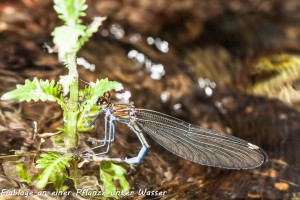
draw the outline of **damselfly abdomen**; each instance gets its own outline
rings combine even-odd
[[[176,155],[199,164],[210,166],[232,169],[249,169],[257,167],[261,165],[267,161],[268,157],[264,150],[257,146],[246,141],[225,133],[218,132],[190,124],[182,120],[154,111],[143,109],[139,109],[130,104],[122,104],[118,103],[114,104],[109,101],[109,94],[105,93],[100,102],[101,109],[99,113],[95,118],[91,125],[95,123],[99,116],[103,113],[105,114],[105,131],[103,140],[96,140],[103,143],[91,149],[107,146],[106,151],[94,154],[87,154],[84,156],[99,156],[108,152],[111,143],[115,138],[115,129],[114,120],[128,125],[133,132],[137,135],[142,145],[140,152],[136,157],[125,159],[124,162],[131,164],[137,164],[143,161],[150,147],[144,133],[148,134],[155,141],[169,151]]]

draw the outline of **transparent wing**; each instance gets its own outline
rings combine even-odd
[[[259,147],[246,141],[230,135],[206,129],[200,127],[161,113],[149,110],[141,109],[136,109],[136,121],[149,136],[162,146],[171,152],[183,158],[203,165],[226,168],[233,169],[249,169],[257,167],[267,161],[268,157],[266,153]]]

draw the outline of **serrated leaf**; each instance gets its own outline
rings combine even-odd
[[[67,0],[69,1],[63,0],[54,0],[54,8],[55,10],[58,14],[60,19],[61,19],[67,23],[68,24],[75,24],[75,23],[79,18],[84,16],[86,15],[84,11],[87,9],[87,4],[85,4],[85,0]]]
[[[73,154],[69,153],[62,155],[56,152],[50,152],[46,154],[41,154],[39,159],[35,162],[37,163],[36,168],[43,169],[44,169],[42,173],[37,177],[36,182],[35,184],[37,188],[42,189],[49,183],[54,183],[55,188],[57,189],[61,189],[63,183],[67,176],[67,173],[66,168],[70,166],[69,162],[72,158]]]
[[[22,180],[23,181],[29,183],[33,182],[32,181],[32,176],[30,172],[23,164],[19,163],[15,165],[17,166],[16,167],[19,175]]]
[[[53,40],[55,44],[58,49],[59,58],[61,61],[65,61],[66,55],[69,53],[76,53],[84,44],[98,29],[98,28],[106,18],[104,17],[96,17],[90,25],[86,26],[79,23],[79,18],[86,15],[85,10],[87,9],[87,5],[84,0],[54,0],[55,5],[54,6],[55,11],[58,13],[60,19],[61,19],[66,23],[62,26],[57,28],[52,32]]]
[[[100,166],[100,179],[103,183],[103,188],[106,197],[112,197],[116,198],[118,197],[115,192],[116,191],[122,191],[123,193],[127,193],[130,189],[129,183],[127,181],[125,177],[125,173],[128,171],[125,168],[119,165],[115,164],[111,162],[102,162]],[[119,181],[119,185],[117,187],[114,182],[115,181]]]
[[[102,24],[103,21],[106,20],[106,17],[95,17],[91,24],[88,26],[86,30],[84,35],[79,39],[78,44],[78,49],[82,47],[87,40],[88,42],[88,40],[94,33],[98,31],[98,29]]]
[[[58,98],[60,89],[61,89],[59,85],[57,85],[53,79],[50,83],[49,80],[44,81],[42,80],[38,80],[36,77],[32,80],[34,81],[26,80],[24,85],[17,84],[16,89],[6,93],[1,97],[1,100],[12,100],[27,101],[27,102],[32,100],[35,101],[41,100],[44,101],[48,100],[51,101],[56,101]]]
[[[99,109],[96,105],[96,103],[101,96],[106,92],[113,90],[119,91],[123,88],[122,84],[119,83],[115,81],[109,81],[106,77],[105,79],[97,80],[96,83],[90,83],[90,86],[89,86],[83,90],[80,90],[79,95],[81,99],[80,114],[78,122],[78,127],[80,131],[84,131],[87,129],[85,129],[89,123],[91,119],[90,118],[95,116],[99,111]]]
[[[86,106],[89,106],[90,108],[94,105],[95,105],[99,98],[106,92],[113,90],[119,91],[119,90],[123,89],[123,86],[119,83],[115,81],[109,81],[106,77],[105,79],[97,80],[96,83],[91,83],[90,86],[90,93],[86,98]]]
[[[65,60],[65,57],[67,53],[73,52],[77,52],[78,48],[78,40],[80,37],[85,35],[85,32],[86,26],[78,24],[74,26],[69,26],[65,25],[58,27],[56,27],[52,33],[53,39],[53,41],[55,45],[58,49],[59,55],[60,60]]]

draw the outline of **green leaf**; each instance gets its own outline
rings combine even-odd
[[[81,99],[80,114],[78,121],[78,130],[81,131],[85,131],[89,129],[86,129],[86,128],[90,121],[92,117],[93,117],[99,112],[99,108],[96,105],[96,103],[101,96],[106,92],[113,90],[119,91],[119,90],[123,89],[123,85],[115,81],[109,81],[106,77],[105,79],[97,80],[96,83],[91,82],[89,86],[83,90],[80,90],[79,95]]]
[[[81,95],[84,95],[85,100],[84,101],[82,105],[86,106],[84,108],[84,109],[90,111],[90,110],[96,103],[101,96],[106,92],[113,90],[119,91],[119,90],[123,89],[123,85],[115,81],[109,81],[106,77],[105,79],[97,80],[96,83],[90,83],[90,87],[89,87],[82,92]]]
[[[54,181],[53,179],[53,183],[55,190],[60,191],[66,191],[69,187],[67,185],[63,185],[64,181],[65,181],[67,176],[65,174],[57,173],[57,176],[56,174]]]
[[[106,77],[105,79],[97,80],[96,83],[91,85],[91,99],[90,97],[91,103],[95,104],[97,102],[98,98],[102,96],[105,92],[113,90],[119,91],[123,89],[123,87],[119,82],[113,81],[109,81]]]
[[[88,7],[85,3],[85,0],[54,0],[54,8],[55,10],[58,14],[59,18],[66,22],[67,24],[71,24],[71,25],[76,23],[80,17],[86,16],[85,12],[84,12],[87,8]]]
[[[50,152],[46,154],[41,154],[39,159],[35,162],[37,163],[36,168],[43,169],[44,169],[42,173],[37,177],[36,182],[35,184],[37,188],[42,189],[49,183],[54,183],[54,186],[56,190],[61,190],[59,189],[63,188],[63,183],[68,176],[67,173],[66,168],[70,166],[69,162],[72,158],[73,154],[69,153],[62,155],[56,152]]]
[[[64,141],[64,134],[56,134],[58,135],[55,135],[50,138],[53,143],[54,143],[55,147],[62,148],[66,147],[65,146]],[[59,127],[61,128],[57,128],[58,131],[62,131],[64,133],[66,132],[66,129]]]
[[[16,89],[6,93],[2,95],[1,100],[13,100],[26,101],[28,102],[32,100],[34,101],[38,101],[39,100],[44,101],[48,100],[51,101],[55,101],[62,105],[64,103],[59,99],[60,94],[59,93],[61,89],[60,85],[56,84],[54,80],[53,79],[50,83],[49,80],[44,81],[42,80],[38,80],[36,77],[32,80],[34,81],[26,80],[24,85],[17,84]]]
[[[52,33],[53,39],[53,41],[55,45],[58,49],[59,55],[60,60],[65,60],[66,54],[72,52],[77,52],[78,50],[78,40],[80,37],[85,35],[85,32],[86,26],[78,24],[74,26],[69,26],[65,25],[58,27],[56,27]]]
[[[21,182],[31,183],[32,182],[32,178],[33,176],[28,169],[29,165],[29,163],[28,162],[20,161],[6,161],[2,163],[3,170],[6,176],[16,181]]]
[[[86,15],[84,11],[86,10],[87,6],[85,3],[85,0],[54,0],[54,8],[58,14],[60,19],[62,19],[65,23],[64,25],[56,28],[52,33],[53,41],[55,45],[58,50],[59,58],[62,61],[66,61],[67,54],[71,53],[76,54],[79,50],[84,44],[98,29],[102,25],[102,21],[104,21],[107,17],[96,17],[93,21],[89,26],[83,25],[79,23],[79,18]]]
[[[100,169],[100,179],[103,183],[103,188],[106,197],[112,197],[117,198],[117,196],[114,191],[123,191],[123,193],[127,193],[130,189],[129,183],[127,181],[125,177],[125,172],[126,174],[127,170],[121,166],[113,163],[111,162],[101,162]],[[118,181],[119,182],[118,186],[115,185],[114,181]]]
[[[19,163],[17,163],[16,166],[16,171],[17,171],[19,176],[22,180],[23,181],[27,183],[31,183],[32,181],[32,176],[30,172],[23,164]]]
[[[85,42],[87,42],[90,37],[96,32],[98,31],[98,29],[102,24],[102,22],[107,18],[105,17],[95,17],[93,21],[87,28],[84,35],[79,39],[78,44],[78,50],[83,46]]]

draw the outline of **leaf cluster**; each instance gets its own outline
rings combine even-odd
[[[70,53],[76,53],[83,45],[98,29],[105,17],[99,17],[95,18],[93,22],[88,26],[80,23],[80,18],[86,16],[85,11],[88,7],[84,0],[55,0],[54,3],[55,3],[54,8],[57,13],[59,18],[65,22],[63,26],[56,27],[52,33],[54,43],[58,50],[60,60],[66,61],[66,55]]]
[[[35,77],[32,81],[26,80],[24,84],[18,84],[15,89],[4,94],[0,100],[37,101],[51,101],[56,102],[61,106],[64,116],[64,126],[57,129],[64,133],[51,138],[57,147],[64,147],[69,146],[63,141],[68,141],[65,136],[68,134],[76,138],[77,132],[81,132],[90,130],[89,124],[93,117],[100,111],[96,104],[97,100],[107,91],[118,90],[123,87],[120,83],[106,79],[98,80],[94,83],[91,83],[82,90],[78,90],[78,73],[76,67],[76,54],[83,45],[98,29],[105,17],[96,17],[90,25],[84,25],[80,23],[80,19],[86,15],[85,12],[87,5],[85,0],[54,0],[54,8],[60,18],[64,21],[63,25],[56,28],[52,33],[54,43],[58,50],[59,59],[64,62],[69,69],[69,74],[64,76],[60,76],[60,80],[57,82],[53,80],[41,80]],[[45,188],[47,184],[53,183],[55,190],[66,190],[68,187],[64,185],[65,180],[69,179],[73,180],[76,188],[76,178],[77,167],[73,153],[66,153],[51,152],[40,154],[35,164],[40,171],[39,175],[31,174],[27,166],[20,163],[15,164],[14,174],[23,182],[34,183],[37,188],[41,189]],[[129,191],[129,185],[125,178],[126,169],[112,163],[102,163],[100,167],[100,177],[103,182],[103,188],[108,192],[118,189],[125,191]],[[113,181],[119,181],[120,187],[114,185]],[[76,139],[69,143],[77,145]],[[78,94],[79,94],[80,101],[78,107]],[[115,194],[110,197],[117,197]],[[76,134],[69,134],[70,132]],[[67,130],[73,130],[68,132]]]
[[[85,10],[86,10],[88,6],[85,4],[85,0],[54,0],[54,8],[57,13],[58,13],[58,17],[62,20],[67,24],[73,25],[74,24],[78,21],[80,17],[82,17],[86,16]]]
[[[53,80],[51,81],[47,80],[45,81],[34,78],[33,81],[26,80],[24,85],[17,85],[16,89],[6,93],[1,98],[1,100],[5,100],[34,101],[54,101],[60,104],[66,115],[67,113],[67,99],[62,94],[62,85],[58,84]],[[67,188],[62,184],[68,177],[66,170],[69,166],[73,154],[68,153],[63,155],[55,152],[51,152],[46,154],[41,154],[39,159],[35,162],[37,163],[36,168],[42,169],[42,173],[35,179],[35,183],[36,187],[42,189],[49,183],[53,183],[56,190],[63,190]],[[78,117],[78,131],[86,131],[92,128],[88,126],[93,116],[95,116],[100,109],[95,105],[99,97],[101,97],[105,92],[113,90],[120,90],[123,86],[119,83],[114,81],[110,81],[107,79],[98,80],[94,83],[92,83],[84,89],[79,91],[79,95],[81,99],[81,103],[79,107],[80,114]],[[21,165],[15,165],[16,168],[22,180],[29,183],[32,182],[28,173]],[[103,171],[103,178],[105,178],[104,184],[109,184],[105,187],[109,188],[111,183],[105,182],[111,180],[116,179],[116,177],[124,182],[125,180],[121,178],[121,173],[117,172],[114,179],[109,179],[109,174],[105,175],[106,171]],[[64,139],[59,134],[57,137],[53,137],[54,140]],[[67,130],[63,128],[57,128],[63,132]],[[120,169],[113,165],[112,168],[121,171]],[[55,144],[59,144],[59,140],[58,142]]]
[[[100,179],[103,183],[103,189],[105,192],[105,196],[107,197],[111,197],[118,198],[116,191],[122,191],[122,193],[127,193],[130,189],[129,183],[127,181],[125,177],[126,169],[123,167],[119,165],[115,164],[111,162],[102,162],[100,166]],[[117,182],[116,181],[119,183],[118,186],[113,182]]]
[[[81,100],[81,104],[79,108],[80,112],[78,123],[78,131],[82,131],[83,132],[89,130],[89,127],[87,127],[87,124],[89,124],[93,117],[99,112],[99,108],[96,105],[97,100],[102,96],[105,92],[114,90],[118,91],[122,89],[123,88],[121,84],[115,81],[110,81],[106,78],[107,79],[97,80],[96,83],[92,83],[84,89],[79,91],[79,96]]]
[[[73,156],[73,154],[71,153],[67,153],[63,155],[60,154],[56,152],[50,152],[48,153],[40,154],[40,158],[35,162],[37,163],[36,168],[41,169],[43,169],[42,173],[40,173],[36,180],[35,184],[37,188],[42,189],[49,183],[53,183],[56,190],[63,190],[67,189],[66,186],[63,186],[63,183],[68,176],[67,170],[66,169],[70,166],[69,162],[70,162]]]
[[[59,96],[60,85],[56,85],[54,80],[53,79],[50,83],[48,79],[45,81],[34,78],[33,81],[27,80],[26,80],[24,85],[17,84],[16,89],[6,93],[1,97],[1,100],[13,100],[26,101],[28,102],[32,100],[34,101],[38,101],[40,100],[45,101],[47,100],[52,101],[56,101],[61,98]]]
[[[52,81],[46,80],[46,81],[35,78],[32,80],[34,81],[26,80],[24,85],[17,84],[16,89],[6,93],[1,97],[1,100],[6,100],[31,101],[52,101],[56,102],[61,105],[65,115],[69,114],[68,113],[67,106],[67,100],[62,94],[62,85],[58,84],[53,80]],[[114,81],[110,81],[106,78],[107,79],[97,80],[96,83],[92,83],[84,89],[79,91],[79,95],[81,99],[81,102],[79,107],[80,115],[78,121],[78,131],[85,131],[90,130],[89,124],[88,120],[99,112],[99,109],[96,105],[98,98],[102,96],[105,92],[113,90],[118,90],[122,88],[122,85],[119,83]],[[65,129],[59,129],[63,131]]]

